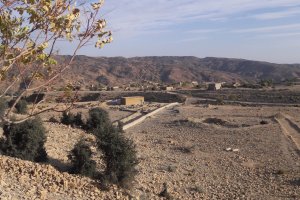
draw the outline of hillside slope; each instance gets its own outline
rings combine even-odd
[[[285,79],[300,78],[300,64],[291,65],[285,64],[277,64],[239,59],[219,58],[211,58],[183,57],[135,57],[131,58],[117,57],[97,57],[77,56],[72,66],[63,79],[64,81],[79,82],[83,84],[90,84],[101,83],[106,85],[119,84],[123,84],[133,82],[140,82],[144,80],[167,83],[183,81],[224,81],[228,82],[241,81],[255,81],[265,79],[272,79],[276,81]],[[59,60],[69,59],[69,56],[60,56]]]

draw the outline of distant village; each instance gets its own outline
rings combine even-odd
[[[145,81],[141,83],[131,83],[127,85],[116,85],[112,86],[96,85],[90,85],[88,89],[92,91],[171,91],[185,89],[198,89],[215,90],[219,90],[227,83],[223,82],[208,82],[198,83],[197,81],[185,82],[181,82],[170,84],[163,84],[150,81]],[[233,87],[238,87],[241,85],[238,83],[234,83],[230,85]]]

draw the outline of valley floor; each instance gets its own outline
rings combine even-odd
[[[184,105],[165,110],[147,119],[142,123],[126,131],[126,136],[134,140],[137,147],[140,162],[137,168],[139,172],[129,194],[136,199],[163,199],[160,195],[166,183],[168,194],[175,199],[281,199],[300,199],[300,155],[298,137],[300,133],[300,108],[292,107],[253,107],[231,106],[210,106]],[[0,199],[130,199],[126,192],[113,186],[109,192],[101,190],[97,182],[87,178],[60,172],[52,166],[37,164],[0,155]],[[67,126],[51,123],[46,123],[48,134],[47,151],[54,165],[68,165],[67,154],[79,138],[84,137],[92,143],[93,137],[78,129],[68,128]]]
[[[300,109],[289,107],[252,107],[230,106],[215,106],[206,108],[194,106],[184,106],[166,110],[161,113],[128,131],[127,135],[135,140],[141,159],[139,167],[140,174],[137,179],[137,187],[141,194],[145,195],[147,199],[154,199],[163,190],[163,183],[167,184],[170,195],[176,199],[300,199],[300,152],[294,140],[282,131],[291,131],[295,134],[300,135],[299,129],[294,128],[300,124]],[[295,126],[283,127],[277,122],[276,118],[284,119],[283,114],[289,116]],[[231,152],[229,148],[237,150]]]

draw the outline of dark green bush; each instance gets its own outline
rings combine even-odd
[[[59,123],[59,120],[58,120],[53,116],[49,118],[49,122],[55,123]]]
[[[14,124],[6,125],[3,127],[5,139],[3,137],[0,142],[0,148],[2,153],[9,156],[16,157],[21,159],[39,162],[43,162],[47,160],[47,154],[44,147],[45,141],[46,143],[45,129],[40,119],[36,118],[37,119],[30,119],[22,123],[18,124]]]
[[[98,149],[102,152],[103,156],[106,166],[105,174],[102,178],[106,181],[125,187],[128,187],[130,183],[134,180],[134,178],[137,173],[135,167],[138,163],[135,146],[132,140],[126,138],[123,134],[122,129],[122,125],[120,124],[116,127],[112,125],[108,114],[105,110],[98,108],[94,108],[89,111],[89,117],[87,120],[86,129],[95,135],[97,139],[97,143]]]
[[[89,111],[89,117],[87,120],[86,126],[87,130],[97,133],[101,132],[105,132],[106,131],[110,128],[111,124],[108,113],[104,110],[100,108],[94,108]],[[100,129],[97,131],[92,131],[96,129]]]
[[[82,119],[82,114],[81,113],[77,113],[74,117],[73,125],[77,126],[78,127],[83,127],[85,125]]]
[[[75,115],[69,112],[70,113],[65,112],[64,111],[61,119],[61,123],[67,125],[71,125],[73,127],[80,127],[84,126],[84,123],[82,119],[82,114],[80,113],[78,113]]]
[[[73,114],[69,112],[69,113],[65,111],[66,112],[63,112],[61,120],[61,123],[66,125],[70,125],[72,124],[74,120],[74,116]]]
[[[96,162],[91,159],[92,153],[92,152],[89,146],[82,140],[80,140],[75,146],[68,156],[68,157],[71,161],[72,165],[71,173],[80,174],[86,176],[92,177],[95,175],[96,167]]]
[[[102,152],[104,156],[104,159],[106,163],[106,175],[111,182],[120,185],[124,187],[128,187],[130,183],[134,180],[134,178],[137,173],[135,166],[139,163],[136,154],[136,149],[134,144],[132,140],[126,138],[120,130],[119,128],[111,126],[108,130],[103,133],[101,128],[96,130],[101,132],[95,135],[97,136],[98,147]]]
[[[166,183],[163,184],[163,189],[160,193],[159,196],[164,198],[168,200],[172,200],[173,198],[168,191],[168,188]]]
[[[17,112],[17,113],[22,114],[26,114],[27,110],[27,108],[28,104],[26,100],[22,100],[22,98],[16,105],[15,107]]]
[[[6,110],[8,106],[7,102],[5,98],[1,97],[0,100],[0,117],[4,116],[5,112],[5,110]]]

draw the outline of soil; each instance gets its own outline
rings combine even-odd
[[[294,107],[269,107],[213,106],[182,105],[167,109],[147,119],[142,123],[125,131],[125,135],[133,140],[136,145],[140,162],[137,168],[138,174],[134,183],[128,192],[116,186],[111,186],[109,191],[102,190],[98,181],[64,172],[70,163],[66,156],[77,141],[82,137],[89,142],[94,150],[94,158],[99,160],[102,156],[97,154],[94,144],[94,137],[81,130],[56,123],[45,122],[48,139],[45,148],[52,159],[50,163],[40,164],[30,162],[4,156],[0,156],[0,199],[160,199],[166,199],[167,197],[175,199],[270,199],[300,199],[300,165],[299,142],[300,108]],[[109,110],[111,116],[115,119],[120,119],[129,114],[119,111]],[[49,113],[42,116],[44,120],[51,117],[54,113]],[[103,164],[100,159],[98,163],[98,170],[103,170]]]

